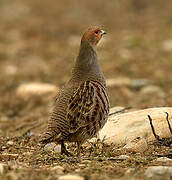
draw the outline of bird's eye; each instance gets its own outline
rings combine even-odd
[[[99,33],[98,29],[96,32],[95,30],[95,34],[98,34]]]

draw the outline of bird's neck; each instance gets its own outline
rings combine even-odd
[[[82,42],[81,40],[81,45],[80,47],[79,54],[76,60],[75,65],[72,72],[72,78],[80,80],[89,79],[95,78],[96,79],[104,80],[104,77],[101,71],[98,63],[97,56],[96,48],[92,46],[88,43],[86,42]]]

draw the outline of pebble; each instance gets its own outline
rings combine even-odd
[[[159,157],[161,158],[157,158],[156,161],[161,162],[163,162],[172,161],[172,159],[170,159],[166,157]]]
[[[59,177],[58,180],[84,180],[84,177],[82,177],[77,175],[73,175],[67,174],[69,175],[64,175]]]
[[[50,170],[55,171],[56,171],[57,174],[63,174],[64,172],[64,168],[61,166],[53,166],[55,167],[51,167]]]
[[[85,164],[91,163],[91,161],[89,160],[84,160],[80,163]]]
[[[156,180],[161,180],[168,179],[172,178],[172,167],[164,166],[150,166],[152,167],[148,167],[144,174],[147,179]]]
[[[7,145],[13,145],[15,143],[13,141],[9,141],[8,140]]]

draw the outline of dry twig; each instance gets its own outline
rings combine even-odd
[[[156,133],[154,127],[152,123],[152,119],[150,115],[148,115],[148,118],[150,122],[150,127],[151,125],[152,132],[154,136],[160,145],[169,146],[172,144],[172,138],[160,138]],[[167,116],[166,117],[166,118],[171,135],[172,134],[172,130],[169,120],[169,114],[166,112],[165,112]]]

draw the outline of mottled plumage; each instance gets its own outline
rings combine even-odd
[[[65,147],[64,142],[77,142],[78,146],[78,156],[80,153],[80,147],[87,139],[91,138],[103,127],[107,120],[109,112],[109,101],[108,96],[106,90],[106,85],[104,77],[100,69],[97,58],[96,47],[97,44],[105,32],[101,28],[97,27],[92,27],[87,30],[84,34],[81,40],[81,44],[78,57],[77,58],[72,73],[71,78],[60,91],[56,99],[53,111],[49,120],[47,129],[41,140],[42,143],[48,143],[53,141],[57,143],[61,143],[62,153],[69,154]]]

